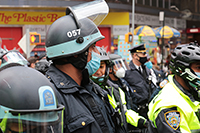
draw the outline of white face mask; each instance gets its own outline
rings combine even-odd
[[[123,67],[122,67],[116,71],[115,75],[119,78],[123,78],[125,75],[125,71]]]

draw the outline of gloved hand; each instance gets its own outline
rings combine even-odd
[[[138,128],[147,128],[149,123],[148,120],[140,118],[138,121]]]

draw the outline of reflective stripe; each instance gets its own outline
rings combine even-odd
[[[97,38],[101,37],[103,36],[99,33],[101,32],[97,32],[97,33],[84,37],[84,42],[82,44],[76,43],[76,40],[71,41],[59,44],[52,46],[46,48],[47,52],[47,56],[50,58],[53,58],[65,55],[69,55],[75,53],[76,53],[82,50],[86,47],[89,46],[87,45],[93,42],[91,41],[93,41]]]
[[[120,89],[122,88],[119,88],[119,92],[121,100],[123,105],[126,104],[125,93]]]
[[[6,113],[8,111],[5,111],[5,116],[4,117],[0,124],[0,127],[3,132],[5,132],[6,128],[7,120],[8,116],[7,118],[8,114],[9,113]]]
[[[128,123],[136,127],[138,126],[138,120],[141,118],[145,120],[145,121],[147,120],[143,117],[139,115],[139,114],[132,110],[127,110],[126,114],[125,112],[127,123]]]
[[[116,109],[117,105],[115,100],[108,94],[107,94],[109,101],[109,102],[114,109]]]

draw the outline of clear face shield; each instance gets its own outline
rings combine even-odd
[[[18,63],[22,65],[26,65],[25,66],[29,63],[28,62],[18,51],[12,50],[13,51],[9,51],[1,57],[0,58],[2,61],[2,63],[0,67],[2,67],[10,63]]]
[[[62,133],[63,131],[63,112],[64,106],[60,105],[56,108],[58,109],[40,110],[16,110],[11,110],[8,108],[1,106],[2,109],[0,110],[4,110],[4,112],[0,112],[1,114],[3,113],[5,114],[1,121],[0,126],[3,133]]]
[[[125,62],[127,62],[122,59],[116,59],[111,61],[114,63],[114,68],[115,70],[119,70],[120,68],[124,68],[122,69],[127,70],[127,68]]]
[[[113,64],[113,68],[115,76],[117,76],[119,78],[123,78],[125,76],[125,72],[127,69],[127,68],[123,59],[114,59],[116,60],[112,60]]]
[[[109,11],[109,8],[107,4],[104,0],[97,0],[89,2],[86,3],[71,7],[72,10],[74,15],[76,16],[76,19],[77,21],[80,20],[84,18],[88,18],[94,22],[97,26],[102,22],[107,15]],[[66,12],[67,13],[68,13],[69,7]]]
[[[109,8],[107,4],[104,0],[97,0],[89,2],[86,3],[71,7],[68,7],[66,10],[66,15],[72,14],[74,17],[78,28],[76,32],[75,30],[74,33],[69,33],[69,36],[73,36],[80,35],[81,32],[87,32],[87,38],[78,38],[76,42],[82,42],[83,39],[84,41],[84,43],[90,44],[94,43],[99,40],[104,38],[101,34],[101,33],[97,31],[97,26],[103,21],[107,15],[109,11]],[[88,28],[85,24],[85,27],[87,31],[83,31],[84,26],[82,28],[80,22],[84,20],[86,18],[87,18],[95,24],[96,26],[91,26],[91,24]],[[94,39],[97,38],[99,39]]]

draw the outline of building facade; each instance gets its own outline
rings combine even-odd
[[[181,43],[187,43],[191,41],[196,41],[200,42],[200,14],[200,0],[106,0],[110,9],[109,14],[99,27],[102,33],[106,38],[99,43],[99,45],[103,46],[109,51],[117,48],[117,36],[126,34],[128,32],[132,32],[132,18],[134,15],[134,27],[141,25],[148,25],[154,28],[164,25],[159,20],[159,12],[164,10],[165,19],[164,24],[173,27],[181,32]],[[1,0],[0,3],[1,8],[0,13],[0,36],[2,40],[2,45],[9,49],[9,50],[15,48],[20,49],[18,43],[25,34],[27,27],[30,32],[37,32],[41,34],[43,44],[39,45],[39,49],[33,52],[45,51],[44,50],[45,35],[49,27],[54,21],[60,17],[65,15],[65,11],[68,6],[72,6],[91,1],[92,0],[13,0]],[[135,1],[135,5],[134,12],[132,6]]]

